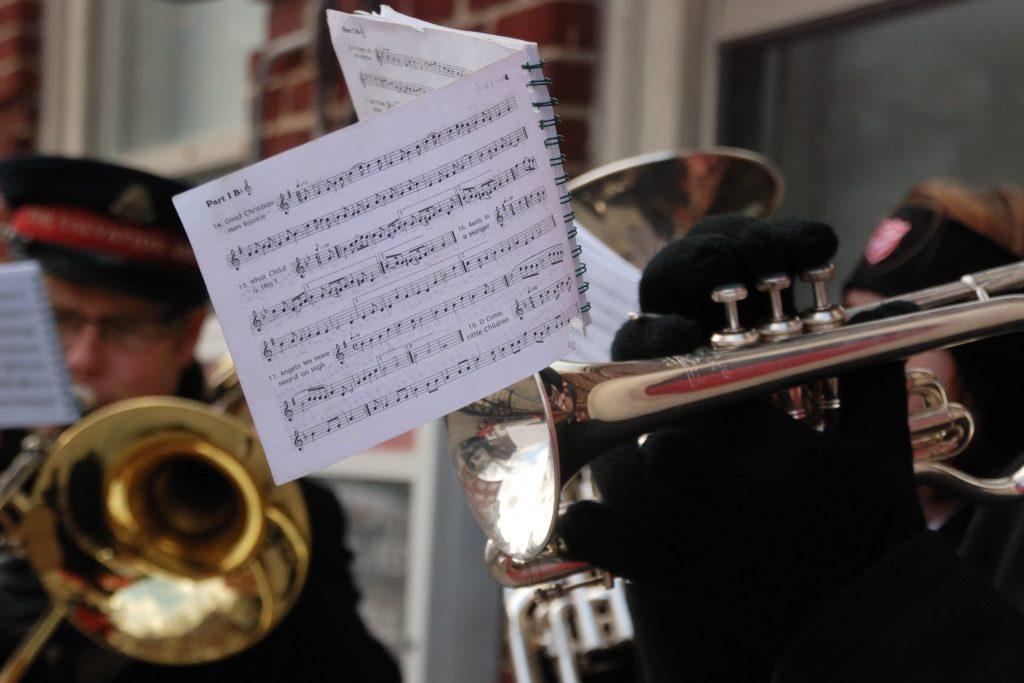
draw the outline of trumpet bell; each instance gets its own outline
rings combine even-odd
[[[446,415],[445,424],[453,465],[473,515],[486,535],[500,551],[512,558],[524,560],[537,556],[548,544],[553,533],[560,498],[561,480],[552,412],[538,375],[532,375],[503,390]]]
[[[628,158],[600,167],[569,181],[573,210],[578,221],[612,249],[641,269],[666,244],[682,236],[699,220],[707,215],[735,213],[764,218],[773,214],[781,202],[784,191],[782,175],[767,158],[747,150],[724,147],[713,147],[700,150],[661,151]]]
[[[265,636],[281,619],[297,598],[308,570],[310,534],[305,502],[297,485],[274,487],[260,443],[248,423],[198,402],[170,397],[149,397],[123,401],[96,411],[59,436],[32,489],[32,503],[23,521],[32,531],[23,535],[25,553],[54,602],[76,628],[100,644],[130,656],[161,664],[202,663],[240,652]]]

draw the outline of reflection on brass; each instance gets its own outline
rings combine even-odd
[[[629,158],[597,168],[570,181],[568,185],[576,220],[619,254],[641,268],[667,243],[684,235],[694,223],[708,215],[725,214],[741,214],[763,218],[770,216],[782,201],[784,186],[781,174],[765,157],[746,150],[723,147],[713,147],[701,150],[664,151]]]
[[[297,600],[308,571],[311,539],[307,508],[298,484],[274,485],[264,453],[250,422],[205,403],[172,397],[145,397],[124,401],[100,408],[60,434],[47,448],[30,495],[7,495],[22,521],[14,531],[14,543],[39,574],[53,605],[0,673],[0,683],[15,681],[23,674],[58,624],[64,619],[99,644],[125,655],[160,664],[196,664],[224,658],[245,650],[269,634]]]

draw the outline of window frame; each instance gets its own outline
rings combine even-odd
[[[99,45],[99,4],[93,0],[47,0],[43,5],[41,45],[41,67],[40,118],[37,148],[40,152],[76,156],[98,155],[100,150],[90,141],[98,132],[100,110],[91,94],[96,91],[99,75],[94,55]],[[253,124],[251,114],[236,130],[186,138],[171,143],[151,146],[107,157],[110,161],[173,177],[195,177],[244,164],[249,160]]]
[[[918,3],[922,0],[605,0],[601,66],[597,82],[598,101],[593,148],[595,166],[643,153],[668,149],[710,146],[716,144],[721,48],[738,41],[756,39],[810,24],[831,22],[861,12]],[[655,74],[655,78],[637,78],[635,74]]]

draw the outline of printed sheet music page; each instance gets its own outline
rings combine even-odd
[[[35,260],[0,265],[0,317],[4,322],[0,329],[0,428],[58,426],[71,424],[80,418],[80,411],[76,401],[49,301],[46,294],[41,267]]]
[[[537,61],[536,47],[528,46],[401,106],[183,193],[174,200],[194,248],[276,482],[282,483],[330,465],[509,385],[566,355],[572,326],[585,324],[576,273],[580,265],[567,229],[568,214],[558,168],[550,162],[560,154],[533,103],[547,91],[530,83],[536,75],[521,65]]]
[[[351,14],[328,10],[328,23],[333,45],[342,68],[357,117],[366,119],[387,111],[465,76],[482,67],[530,45],[523,41],[500,36],[456,30],[423,22],[395,11],[383,4],[379,14]],[[581,248],[587,269],[588,299],[594,302],[586,332],[573,330],[573,348],[563,359],[585,362],[608,362],[615,333],[631,312],[639,311],[638,290],[640,271],[608,247],[582,225],[573,224],[577,245]]]

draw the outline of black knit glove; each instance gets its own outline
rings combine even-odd
[[[836,432],[821,433],[757,399],[698,415],[650,434],[641,447],[632,442],[609,451],[592,464],[603,502],[581,502],[570,507],[558,525],[571,555],[704,610],[769,660],[776,659],[812,617],[879,558],[924,527],[913,482],[903,364],[887,364],[841,377],[842,404]],[[831,228],[819,223],[793,220],[772,224],[749,218],[717,217],[701,221],[687,236],[669,246],[646,267],[640,286],[643,310],[667,315],[628,322],[617,336],[613,354],[618,360],[684,353],[706,340],[724,322],[719,304],[704,304],[713,286],[739,280],[752,289],[757,276],[780,271],[796,274],[830,259],[837,243]]]

